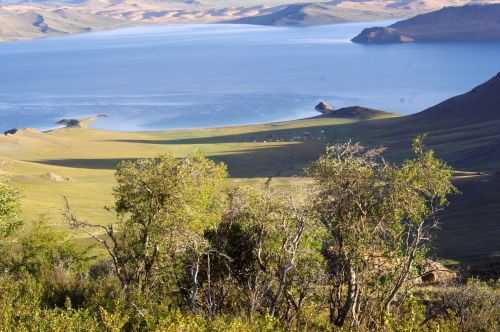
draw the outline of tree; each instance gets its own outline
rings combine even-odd
[[[19,196],[18,192],[12,188],[12,187],[5,183],[0,183],[0,237],[4,238],[10,236],[22,223],[19,214],[20,209]]]
[[[414,156],[400,166],[388,164],[381,157],[383,149],[367,149],[357,144],[347,143],[329,147],[326,153],[307,170],[316,179],[317,191],[313,201],[317,219],[329,233],[322,252],[328,261],[331,287],[330,300],[330,321],[337,326],[344,326],[348,319],[353,326],[364,324],[373,327],[383,323],[385,316],[399,294],[410,285],[409,281],[417,272],[416,267],[425,253],[431,230],[437,223],[437,214],[447,203],[447,196],[456,190],[451,182],[452,170],[423,147],[423,137],[414,140],[413,148]]]
[[[29,229],[16,233],[16,242],[12,243],[9,249],[9,254],[0,259],[0,263],[5,271],[19,274],[24,273],[28,273],[38,278],[44,273],[56,271],[83,271],[89,261],[94,258],[88,254],[88,248],[81,248],[75,244],[65,231],[50,226],[42,219],[30,225]]]
[[[170,155],[165,155],[155,158],[121,163],[118,167],[116,174],[117,185],[114,191],[116,201],[113,209],[118,218],[118,223],[102,226],[82,221],[73,215],[67,202],[66,217],[72,226],[85,230],[106,249],[112,261],[115,273],[127,294],[132,288],[142,292],[153,289],[159,290],[164,287],[169,275],[175,268],[176,256],[187,247],[191,247],[191,240],[207,226],[213,224],[219,220],[223,207],[221,193],[226,175],[225,166],[213,162],[197,154],[184,158],[178,159]],[[95,232],[96,229],[104,232],[105,236]]]
[[[299,268],[308,268],[303,263],[312,252],[307,247],[307,238],[311,231],[311,222],[306,209],[290,196],[267,189],[262,191],[248,188],[239,188],[229,193],[229,205],[220,223],[216,228],[206,231],[205,236],[215,254],[210,267],[212,284],[217,284],[221,287],[235,286],[239,297],[238,302],[244,305],[251,317],[256,313],[264,313],[290,321],[296,316],[289,313],[290,310],[300,311],[303,300],[309,290],[307,282],[300,286],[296,281],[303,280],[298,276]],[[293,287],[302,288],[297,293]],[[226,290],[218,294],[226,294],[230,291]],[[244,294],[244,301],[240,298]]]

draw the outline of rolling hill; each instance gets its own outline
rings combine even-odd
[[[332,1],[316,2],[308,2],[278,6],[266,13],[248,16],[229,21],[230,23],[243,24],[285,26],[305,26],[351,22],[371,21],[407,17],[440,9],[446,6],[458,6],[470,3],[470,1],[464,0],[446,0],[442,1],[436,0],[359,0],[355,1],[337,0]],[[497,0],[477,0],[473,3],[480,4],[486,4],[500,2]]]
[[[407,17],[441,8],[448,5],[465,5],[470,0],[335,0],[329,1],[311,0],[299,3],[295,0],[230,0],[226,1],[206,0],[177,0],[171,1],[149,0],[4,0],[0,2],[0,41],[7,41],[37,38],[49,36],[113,29],[129,26],[156,24],[227,23],[240,23],[244,24],[305,26],[346,22],[369,21]],[[483,3],[500,2],[500,0],[477,0],[473,3]]]
[[[280,7],[267,14],[245,17],[225,22],[235,24],[267,25],[276,26],[309,26],[331,24],[372,20],[379,20],[393,18],[398,15],[389,11],[348,8],[341,7],[335,2],[328,2],[326,3],[312,3],[294,4]]]
[[[384,118],[393,117],[399,116],[397,114],[369,108],[358,106],[352,106],[330,111],[322,114],[314,118],[341,118],[363,120],[368,120]]]
[[[500,153],[496,153],[500,148],[500,74],[496,76],[466,93],[449,99],[437,105],[415,114],[403,117],[366,122],[344,127],[342,137],[349,136],[369,144],[382,144],[389,148],[388,152],[396,161],[404,157],[412,138],[421,133],[427,133],[429,145],[454,167],[471,171],[480,170],[495,172],[500,170]]]
[[[468,5],[460,7],[447,7],[440,10],[425,14],[420,15],[410,19],[398,22],[388,27],[377,27],[365,29],[359,35],[352,39],[353,42],[367,44],[407,43],[416,42],[455,42],[500,41],[500,4],[481,4],[479,5]]]
[[[121,27],[126,24],[123,20],[116,18],[99,16],[85,10],[74,7],[49,7],[27,4],[17,4],[6,6],[0,6],[0,41],[10,41],[32,39],[50,36],[80,33],[96,30],[102,30]]]
[[[421,122],[419,121],[431,122],[436,126],[452,126],[467,125],[484,122],[494,121],[500,119],[500,72],[496,76],[466,93],[449,99],[439,104],[410,117],[410,121]]]

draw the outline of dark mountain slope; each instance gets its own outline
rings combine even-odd
[[[500,120],[500,73],[485,83],[464,94],[449,99],[424,111],[409,117],[409,121],[428,122],[434,126],[443,127],[466,125],[496,120]]]
[[[404,43],[410,42],[473,41],[500,41],[500,4],[486,4],[484,5],[468,5],[460,7],[447,7],[440,10],[425,14],[419,15],[410,19],[398,22],[388,27],[377,27],[365,29],[359,35],[352,39],[353,42],[365,44]]]
[[[400,161],[409,156],[412,140],[416,135],[427,133],[426,145],[434,150],[438,156],[456,169],[471,171],[471,173],[464,173],[454,182],[461,193],[452,197],[450,205],[441,216],[440,230],[436,233],[433,243],[433,253],[442,258],[451,259],[476,266],[479,273],[488,275],[493,270],[486,264],[500,264],[500,229],[499,224],[500,202],[500,74],[487,82],[462,95],[451,98],[418,114],[404,117],[360,122],[355,124],[340,126],[334,126],[324,129],[327,134],[330,142],[345,142],[347,138],[369,146],[387,146],[386,157],[392,161]],[[479,176],[477,172],[489,174]]]
[[[443,158],[453,166],[461,169],[477,171],[487,170],[496,172],[500,170],[500,74],[485,83],[464,94],[452,98],[419,113],[409,116],[361,122],[331,129],[332,135],[331,139],[335,141],[350,138],[369,145],[383,145],[388,147],[388,157],[394,160],[400,160],[406,157],[410,147],[412,138],[420,134],[428,134],[427,144],[438,152],[439,156]]]

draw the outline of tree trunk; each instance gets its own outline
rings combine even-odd
[[[351,312],[356,325],[358,320],[357,316],[356,303],[358,295],[357,275],[353,268],[351,264],[349,264],[349,268],[347,274],[348,288],[346,297],[347,297],[342,307],[339,311],[337,316],[334,321],[334,324],[339,327],[342,327],[345,323],[345,321]]]

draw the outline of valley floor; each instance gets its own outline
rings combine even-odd
[[[22,192],[24,216],[28,223],[43,217],[56,227],[65,227],[62,220],[63,196],[68,197],[76,213],[84,219],[104,224],[112,222],[114,217],[103,208],[113,202],[114,170],[119,161],[155,156],[165,153],[183,156],[198,150],[209,157],[227,164],[232,181],[242,182],[254,185],[263,185],[271,176],[273,186],[286,190],[292,187],[310,183],[309,179],[303,177],[303,169],[320,155],[328,143],[350,139],[372,146],[384,145],[388,147],[387,158],[397,161],[405,157],[409,151],[411,138],[420,133],[404,128],[405,118],[391,118],[357,122],[349,119],[322,118],[261,125],[209,129],[156,132],[117,132],[88,129],[60,129],[45,133],[27,129],[12,135],[0,137],[0,175],[6,176]],[[492,134],[474,139],[465,126],[459,131],[455,130],[430,132],[427,143],[442,157],[458,168],[470,172],[457,174],[456,183],[462,193],[456,196],[442,218],[442,225],[435,242],[435,252],[441,259],[456,262],[475,263],[500,258],[500,226],[496,218],[500,213],[500,197],[497,190],[500,184],[500,177],[494,171],[497,165],[492,158],[487,164],[478,159],[467,160],[457,157],[483,149],[499,138]],[[486,126],[480,132],[488,133]]]

